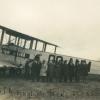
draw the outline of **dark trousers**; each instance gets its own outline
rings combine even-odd
[[[72,82],[73,80],[73,73],[70,73],[69,76],[69,81]]]
[[[67,82],[68,80],[68,75],[64,75],[64,82]]]
[[[78,72],[75,72],[75,81],[78,82],[80,81],[80,76]]]
[[[20,78],[22,75],[22,71],[19,67],[16,71],[16,76]]]
[[[49,76],[47,77],[48,81],[49,82],[53,82],[53,77]]]
[[[40,79],[40,72],[32,72],[31,77],[33,82],[34,81],[36,80],[38,82]]]
[[[29,71],[25,71],[25,79],[29,79],[30,76]]]
[[[41,76],[41,78],[42,82],[46,82],[47,81],[47,77],[45,76]]]
[[[12,77],[16,77],[16,69],[15,68],[11,68],[9,71],[9,76]]]
[[[62,81],[67,82],[68,78],[68,72],[66,70],[65,72],[63,71],[60,75],[60,81]]]

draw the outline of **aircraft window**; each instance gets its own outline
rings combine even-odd
[[[17,56],[20,57],[21,57],[21,52],[18,52]]]
[[[25,58],[29,58],[30,56],[30,54],[26,54],[25,52]]]
[[[23,53],[22,56],[22,58],[25,58],[25,53]]]

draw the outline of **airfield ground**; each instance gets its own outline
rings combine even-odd
[[[100,75],[92,74],[88,76],[88,81],[85,83],[80,82],[80,83],[51,83],[35,82],[30,81],[32,80],[27,81],[22,79],[1,78],[0,81],[0,100],[100,100]]]

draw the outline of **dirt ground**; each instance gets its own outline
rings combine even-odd
[[[13,79],[9,78],[1,78],[0,81],[0,100],[100,100],[100,75],[96,75],[92,74],[88,76],[88,78],[87,82],[83,83],[83,82],[78,83],[72,82],[74,83],[55,83],[57,82],[51,83],[36,82],[32,82],[31,80],[18,79],[12,78]]]

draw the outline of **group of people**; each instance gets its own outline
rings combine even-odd
[[[44,59],[41,63],[40,58],[39,56],[38,56],[34,58],[34,60],[30,61],[31,60],[26,61],[25,65],[24,69],[25,67],[25,71],[24,75],[26,79],[32,79],[30,80],[35,81],[52,82],[54,81],[59,82],[74,82],[72,81],[78,82],[82,81],[85,82],[88,75],[88,72],[90,72],[91,62],[87,63],[86,60],[81,60],[80,62],[77,58],[74,65],[74,62],[72,58],[71,57],[69,61],[65,60],[66,61],[61,60],[57,61],[53,60],[51,60],[47,62]]]
[[[89,71],[90,73],[91,63],[92,62],[88,62],[87,64],[86,60],[81,60],[80,62],[77,58],[76,61],[73,61],[73,58],[70,58],[69,62],[68,60],[63,60],[65,61],[61,60],[56,61],[54,60],[49,60],[48,62],[44,60],[42,61],[40,61],[40,56],[34,56],[36,57],[32,60],[29,60],[29,59],[26,61],[24,67],[21,63],[19,66],[15,67],[9,67],[3,66],[5,67],[0,67],[0,77],[10,77],[8,76],[16,78],[18,77],[23,78],[27,80],[37,81],[38,83],[38,81],[49,82],[78,82],[82,81],[85,82],[87,78],[88,74]]]

